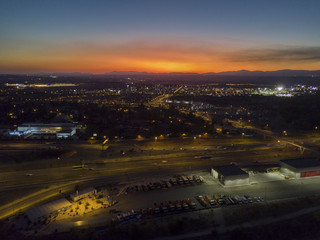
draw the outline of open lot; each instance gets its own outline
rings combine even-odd
[[[212,198],[214,195],[239,196],[250,196],[253,202],[245,204],[266,204],[271,202],[275,202],[293,198],[300,198],[306,196],[318,195],[320,188],[318,183],[319,177],[304,179],[279,180],[282,175],[275,173],[270,174],[271,181],[254,183],[246,186],[230,187],[224,187],[213,179],[208,172],[190,172],[189,175],[198,174],[203,177],[205,183],[197,184],[187,184],[172,186],[171,188],[136,192],[128,194],[117,194],[112,198],[118,201],[117,205],[107,208],[102,208],[88,213],[84,216],[71,216],[68,218],[57,219],[48,226],[43,233],[50,233],[57,229],[63,231],[76,226],[99,225],[103,225],[107,224],[120,213],[125,213],[129,212],[133,209],[138,212],[142,209],[146,210],[149,208],[154,210],[154,203],[161,207],[161,203],[174,202],[177,200],[185,200],[189,198],[195,203],[196,207],[194,210],[181,211],[177,211],[165,213],[161,212],[148,215],[147,219],[163,217],[198,216],[203,211],[209,208],[212,213],[220,215],[219,220],[223,222],[223,214],[231,208],[240,207],[245,205],[218,205],[211,208],[211,206],[203,207],[197,199],[200,195],[205,197],[209,194]],[[259,174],[254,177],[262,177],[263,179],[267,176]],[[141,182],[133,183],[133,185],[142,183]],[[263,201],[257,200],[255,199],[263,199]],[[155,179],[146,179],[151,181]]]

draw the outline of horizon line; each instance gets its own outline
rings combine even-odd
[[[240,70],[227,71],[215,72],[202,72],[204,73],[198,72],[161,72],[131,71],[113,71],[102,73],[82,72],[74,72],[76,71],[70,72],[42,72],[22,73],[14,73],[10,72],[6,73],[0,73],[0,75],[38,75],[63,74],[67,74],[96,75],[107,75],[115,73],[120,73],[127,74],[125,73],[131,74],[129,73],[144,74],[194,74],[198,75],[211,74],[234,73],[241,72],[247,72],[252,73],[256,72],[265,73],[269,73],[285,71],[296,71],[315,72],[320,71],[320,69],[311,70],[299,69],[290,69],[270,70],[250,70],[242,69]]]

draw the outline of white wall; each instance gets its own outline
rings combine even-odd
[[[217,172],[213,169],[211,169],[211,175],[215,178],[217,179],[218,177],[218,172]]]
[[[249,178],[247,178],[243,179],[229,180],[225,180],[224,184],[225,186],[229,186],[244,185],[248,185],[250,183]]]
[[[293,177],[296,178],[300,178],[300,173],[297,173],[290,170],[286,168],[282,167],[281,166],[280,172],[287,176]]]

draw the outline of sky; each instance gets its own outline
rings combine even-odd
[[[320,0],[270,0],[266,1],[254,0],[168,0],[64,0],[0,0],[0,73],[78,72],[99,74],[115,71],[176,72],[196,72],[200,73],[245,70],[257,70],[268,71],[288,69],[320,70]]]

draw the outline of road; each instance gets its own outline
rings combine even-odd
[[[209,172],[212,165],[234,162],[240,163],[258,161],[277,161],[281,158],[294,157],[299,156],[297,152],[281,148],[270,140],[256,139],[199,139],[195,141],[192,137],[183,139],[168,139],[161,141],[135,141],[113,142],[108,145],[116,150],[113,152],[101,151],[101,144],[73,144],[65,145],[69,152],[77,152],[71,155],[67,154],[60,159],[44,160],[32,162],[8,164],[0,170],[0,192],[7,193],[1,195],[0,199],[4,204],[0,209],[0,216],[4,217],[11,213],[20,209],[25,209],[49,198],[58,196],[59,189],[65,192],[71,191],[77,183],[86,186],[96,186],[106,184],[113,184],[136,181],[149,177],[174,175],[178,172],[204,170]],[[84,170],[76,171],[72,170],[72,164],[80,163],[80,159],[85,159],[85,163],[94,168],[93,171]],[[45,145],[13,143],[4,147],[20,149],[33,148],[41,148]],[[119,153],[119,149],[129,150],[133,143],[139,145],[144,152],[128,152],[124,155]],[[36,188],[34,192],[30,191],[20,200],[14,195],[15,191],[23,192],[27,186]],[[194,159],[198,155],[212,155],[210,159]],[[220,148],[225,145],[225,150]]]
[[[177,93],[182,89],[183,89],[183,86],[180,86],[180,87],[176,89],[173,93],[173,94],[165,94],[158,96],[151,100],[148,104],[151,106],[157,106],[162,103],[163,103],[164,100],[169,98],[173,96]]]
[[[85,170],[72,170],[72,165],[67,165],[45,168],[38,168],[16,171],[7,171],[1,173],[1,180],[0,187],[19,185],[22,183],[29,184],[52,181],[69,180],[90,177],[108,176],[114,174],[124,174],[127,172],[146,172],[152,170],[161,168],[166,169],[205,169],[209,170],[212,165],[217,164],[221,164],[233,162],[263,161],[267,159],[269,161],[276,161],[280,158],[291,157],[295,157],[299,156],[297,152],[291,151],[279,151],[282,149],[270,147],[253,147],[248,149],[244,149],[238,148],[227,150],[208,149],[204,151],[195,149],[172,151],[154,150],[140,154],[136,154],[126,157],[120,157],[96,159],[86,159],[86,163],[89,167],[94,169],[93,171]],[[213,157],[206,159],[196,159],[195,156],[208,155]]]
[[[320,153],[320,151],[308,147],[290,140],[283,137],[279,136],[279,134],[272,132],[273,131],[258,128],[246,122],[242,121],[236,121],[228,119],[228,122],[233,126],[236,128],[244,129],[243,128],[252,130],[259,134],[263,135],[263,136],[272,138],[280,143],[282,143],[294,146],[295,147],[299,148],[302,154],[303,154],[305,150],[310,151],[319,155]],[[284,131],[285,135],[287,135],[287,133],[288,132]]]

